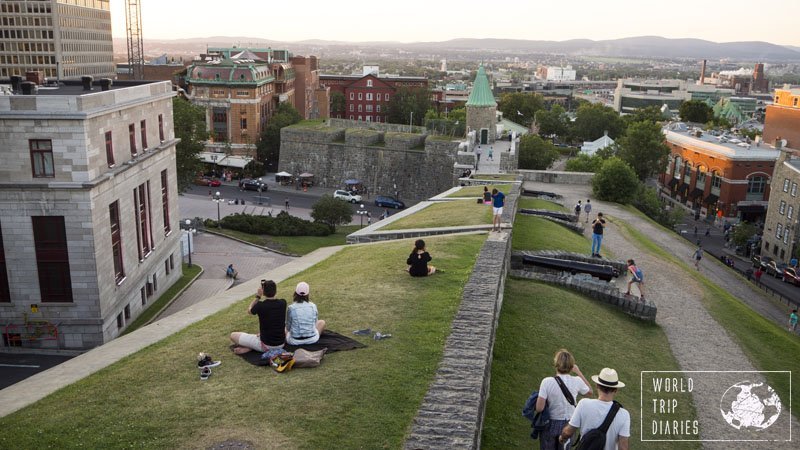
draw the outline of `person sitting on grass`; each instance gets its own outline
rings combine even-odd
[[[432,258],[426,249],[424,240],[420,239],[416,241],[411,253],[407,259],[408,266],[407,270],[412,277],[422,277],[432,275],[436,272],[436,267],[427,265],[432,259]]]
[[[301,282],[297,284],[294,296],[294,302],[288,306],[286,324],[286,342],[291,345],[299,346],[313,344],[317,342],[325,328],[326,324],[325,320],[319,320],[317,306],[309,300],[310,286],[305,282]]]
[[[258,290],[255,298],[248,307],[248,314],[258,315],[260,333],[256,335],[240,332],[233,332],[230,336],[231,341],[237,346],[232,350],[237,354],[242,354],[254,350],[261,352],[266,352],[272,349],[283,348],[285,341],[285,334],[287,305],[285,299],[276,299],[277,286],[273,280],[262,280],[261,286]]]

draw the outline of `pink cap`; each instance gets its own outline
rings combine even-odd
[[[299,295],[303,296],[307,296],[309,294],[310,290],[309,284],[305,282],[301,282],[297,284],[295,292]]]

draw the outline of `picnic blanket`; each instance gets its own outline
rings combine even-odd
[[[284,349],[289,352],[293,352],[300,348],[310,351],[315,351],[327,348],[326,354],[338,351],[343,351],[361,348],[365,348],[367,346],[353,339],[329,330],[324,330],[318,342],[314,344],[299,346],[295,346],[286,344]],[[261,359],[262,352],[256,351],[252,351],[239,355],[248,362],[254,365],[261,366],[269,365],[268,360]]]

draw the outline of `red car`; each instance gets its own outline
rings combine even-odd
[[[784,269],[782,278],[784,282],[787,282],[796,286],[800,286],[800,274],[796,268],[788,267]]]
[[[217,179],[213,179],[208,177],[200,177],[195,180],[195,184],[201,186],[217,187],[221,186],[221,182]]]

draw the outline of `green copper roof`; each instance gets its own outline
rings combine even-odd
[[[497,105],[489,85],[488,79],[483,66],[480,66],[475,79],[473,87],[468,100],[465,106],[486,107],[496,107]]]

